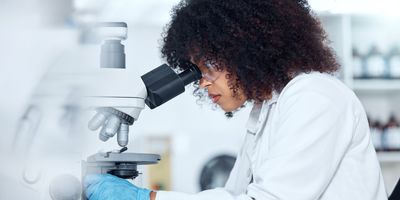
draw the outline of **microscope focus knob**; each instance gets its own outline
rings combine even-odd
[[[129,115],[114,108],[110,107],[103,107],[96,109],[100,112],[108,113],[114,115],[115,115],[121,119],[123,123],[130,125],[132,125],[134,122],[134,118]]]

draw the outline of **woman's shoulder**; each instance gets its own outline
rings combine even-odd
[[[339,101],[343,99],[355,98],[354,92],[348,87],[340,80],[332,74],[316,72],[311,72],[309,73],[303,73],[298,75],[291,80],[283,89],[280,93],[279,99],[289,98],[295,96],[300,96],[310,94],[315,94],[323,98],[327,98],[332,100]]]

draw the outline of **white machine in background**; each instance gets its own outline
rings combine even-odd
[[[224,187],[241,146],[244,134],[244,129],[243,131],[224,129],[215,129],[209,129],[202,134],[189,134],[181,134],[173,137],[172,148],[173,155],[172,170],[173,190],[177,190],[189,193],[196,193],[203,190],[216,188],[217,187]],[[235,120],[239,121],[246,117],[247,112],[242,112],[240,116],[235,116]]]
[[[201,72],[196,66],[188,62],[180,64],[187,65],[187,70],[177,73],[165,63],[140,77],[137,74],[135,68],[126,68],[124,46],[121,42],[127,38],[127,24],[122,22],[107,22],[96,24],[97,33],[103,41],[101,48],[100,67],[91,65],[80,68],[66,73],[57,71],[44,78],[45,86],[38,89],[35,93],[31,103],[21,120],[20,128],[15,135],[14,144],[18,168],[15,168],[17,176],[17,182],[22,182],[24,188],[31,188],[42,200],[80,199],[82,192],[76,185],[80,181],[74,176],[69,176],[65,171],[71,172],[68,166],[77,164],[76,158],[81,152],[79,147],[86,145],[79,138],[84,136],[76,133],[82,129],[77,128],[75,123],[82,120],[81,114],[89,108],[96,109],[97,113],[89,123],[89,128],[95,130],[101,127],[99,138],[105,141],[117,134],[117,142],[124,149],[117,151],[112,151],[93,154],[82,161],[80,172],[73,171],[73,175],[79,173],[82,177],[90,173],[110,173],[120,177],[134,179],[139,174],[137,170],[138,165],[159,163],[160,156],[153,154],[144,154],[125,152],[129,137],[129,128],[138,118],[141,111],[146,105],[152,109],[157,107],[185,91],[185,86],[201,78]],[[47,138],[53,138],[51,144],[35,140],[38,133]],[[65,127],[60,126],[60,120],[67,122]],[[39,166],[37,170],[32,170],[34,163]],[[63,108],[59,111],[55,111],[54,106]],[[43,154],[51,151],[50,157]],[[42,127],[45,120],[47,128]],[[59,158],[60,153],[65,157]],[[15,190],[15,194],[21,191]],[[59,177],[70,177],[64,179]],[[84,194],[81,199],[85,199]]]

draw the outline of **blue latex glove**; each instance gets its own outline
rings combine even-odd
[[[150,200],[150,190],[146,189],[140,188],[125,180],[109,174],[95,174],[91,175],[87,175],[84,182],[84,185],[86,196],[89,200]]]

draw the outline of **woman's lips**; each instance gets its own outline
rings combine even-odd
[[[210,95],[210,97],[213,103],[215,103],[220,99],[221,95]]]

